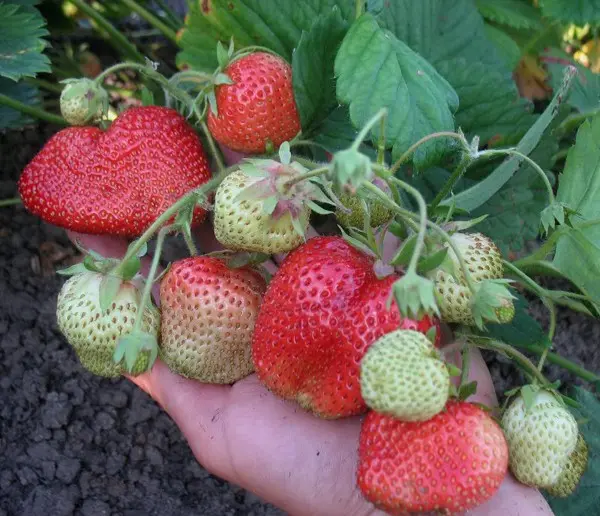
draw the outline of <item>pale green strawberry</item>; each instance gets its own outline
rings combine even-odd
[[[480,233],[456,233],[451,236],[452,241],[458,249],[464,260],[472,280],[478,282],[487,279],[499,279],[503,277],[504,272],[503,259],[500,251],[494,242],[488,237]],[[449,247],[448,256],[453,262],[455,278],[461,283],[465,283],[464,275],[457,258],[453,250]]]
[[[216,238],[224,247],[234,250],[241,250],[271,254],[283,253],[292,250],[304,242],[305,238],[302,233],[306,231],[309,223],[310,207],[305,203],[299,205],[292,203],[279,210],[269,213],[265,206],[266,198],[261,198],[260,192],[255,198],[236,199],[243,191],[257,182],[256,178],[248,175],[242,170],[237,170],[227,176],[219,186],[216,193],[214,205],[214,230]]]
[[[473,313],[473,295],[468,287],[458,282],[449,274],[441,270],[437,270],[434,278],[436,300],[440,311],[441,317],[444,322],[475,326],[476,322]],[[514,316],[515,312],[514,304],[511,299],[502,299],[501,306],[495,307],[490,317],[495,314],[498,323],[503,324],[511,322]]]
[[[569,458],[564,469],[557,482],[551,486],[546,488],[547,492],[553,496],[558,497],[568,497],[574,492],[587,467],[588,461],[588,448],[584,437],[579,433],[575,449]]]
[[[421,333],[413,330],[396,330],[381,337],[371,345],[361,361],[360,370],[361,393],[366,404],[376,412],[393,416],[404,421],[425,421],[439,413],[444,407],[448,399],[450,386],[450,377],[446,366],[431,341]]]
[[[531,406],[527,408],[523,397],[520,394],[504,413],[501,423],[508,443],[510,468],[515,476],[521,483],[540,488],[548,488],[559,484],[570,458],[576,447],[579,433],[576,420],[566,407],[549,391],[540,391],[535,393]]]
[[[94,272],[83,272],[70,277],[64,284],[59,293],[57,303],[57,317],[58,327],[68,342],[74,349],[83,367],[94,374],[105,377],[116,377],[125,372],[124,364],[117,364],[112,360],[118,337],[132,331],[140,299],[140,295],[136,286],[130,282],[123,282],[113,299],[109,309],[103,312],[100,307],[100,285],[105,275]],[[160,323],[160,312],[153,306],[146,306],[141,330],[158,338]],[[140,352],[131,374],[135,375],[147,370],[149,353]]]
[[[336,218],[339,223],[346,228],[352,227],[362,229],[365,221],[365,211],[361,200],[360,193],[361,189],[359,187],[359,194],[352,195],[345,193],[339,195],[339,199],[343,206],[352,211],[348,214],[338,208],[335,213]],[[370,225],[374,228],[381,226],[390,221],[393,215],[392,211],[384,206],[379,200],[364,197],[370,214]],[[383,180],[376,178],[372,182],[386,193],[391,194],[389,187]]]
[[[63,117],[70,125],[80,126],[97,122],[108,107],[108,95],[104,89],[99,86],[91,79],[83,79],[69,80],[65,81],[66,85],[61,93],[60,100],[60,109]]]

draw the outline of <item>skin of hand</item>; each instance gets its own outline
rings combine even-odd
[[[179,427],[200,464],[213,474],[248,490],[294,516],[372,516],[385,514],[363,498],[356,484],[357,454],[361,417],[352,417],[339,420],[322,420],[305,411],[296,404],[282,400],[268,391],[253,374],[230,386],[202,384],[173,373],[158,359],[150,371],[131,379],[164,409]],[[553,514],[542,495],[538,491],[519,484],[509,473],[496,495],[486,503],[467,513],[474,516],[540,516]],[[478,392],[468,400],[496,407],[497,400],[489,370],[478,350],[471,353],[470,380],[478,381]],[[85,248],[92,249],[107,257],[123,257],[128,244],[124,239],[68,233],[71,239],[77,239]],[[219,248],[209,223],[200,229],[199,240],[203,253]],[[225,158],[231,165],[243,156],[224,150]],[[278,256],[268,266],[272,274],[283,258]],[[460,366],[459,352],[447,357]],[[388,252],[393,252],[393,240],[387,239],[386,246]],[[159,304],[157,285],[153,291],[155,300]],[[146,258],[142,272],[147,272],[148,262]]]

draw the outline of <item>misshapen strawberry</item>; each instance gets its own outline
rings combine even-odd
[[[160,356],[172,370],[184,376],[208,383],[233,383],[254,371],[251,356],[251,339],[262,296],[266,287],[265,280],[256,270],[246,267],[231,269],[221,260],[214,257],[203,256],[185,259],[174,263],[161,282],[162,339],[160,347]]]
[[[188,191],[206,182],[210,177],[208,162],[200,141],[193,129],[174,109],[150,106],[129,109],[121,114],[106,132],[94,127],[73,127],[65,129],[54,135],[26,167],[19,181],[19,192],[27,209],[49,223],[75,231],[90,234],[106,234],[133,237],[138,236],[169,206]],[[205,217],[205,210],[196,208],[194,222],[199,222]]]
[[[380,508],[393,515],[420,512],[438,511],[451,514],[464,512],[485,502],[496,493],[506,474],[508,461],[508,449],[502,430],[484,410],[472,404],[450,400],[444,410],[430,420],[421,422],[403,422],[392,417],[370,412],[362,423],[359,448],[358,485],[366,498]]]
[[[234,84],[220,84],[215,89],[217,109],[217,114],[209,110],[207,121],[210,132],[218,142],[236,151],[252,154],[264,153],[269,140],[276,149],[283,142],[293,139],[301,129],[292,86],[292,71],[290,65],[281,58],[265,52],[256,52],[235,60],[225,68],[224,72]]]
[[[259,379],[273,392],[284,398],[298,401],[301,405],[322,417],[333,418],[359,414],[366,410],[359,383],[359,364],[369,346],[381,336],[399,328],[416,330],[425,333],[438,323],[426,317],[420,321],[401,319],[395,304],[388,312],[386,305],[391,286],[398,276],[393,275],[380,279],[374,274],[374,261],[339,237],[316,237],[289,254],[267,289],[255,328],[253,339],[253,359]]]

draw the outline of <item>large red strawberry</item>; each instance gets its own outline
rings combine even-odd
[[[368,347],[381,336],[399,328],[417,330],[424,333],[439,323],[428,318],[418,321],[401,318],[394,304],[388,312],[386,305],[392,283],[398,278],[394,274],[379,280],[373,269],[374,261],[339,237],[315,237],[289,254],[269,285],[256,324],[253,339],[253,359],[259,379],[271,390],[283,398],[296,400],[304,407],[323,417],[333,418],[359,414],[366,410],[359,383],[359,364]]]
[[[508,465],[508,447],[502,431],[492,417],[479,407],[465,402],[449,401],[445,410],[426,422],[404,422],[389,416],[371,412],[366,416],[361,429],[359,449],[358,484],[365,497],[378,507],[393,515],[420,512],[438,511],[451,514],[462,513],[483,503],[495,494],[506,474]]]
[[[191,189],[199,186],[210,178],[208,161],[197,134],[175,110],[162,107],[150,106],[129,109],[118,116],[106,132],[94,127],[70,127],[54,135],[26,167],[19,181],[19,192],[27,209],[49,223],[82,233],[119,235],[130,237],[138,236],[174,201]],[[194,222],[200,222],[205,216],[204,210],[197,208]]]
[[[220,84],[215,89],[217,109],[217,115],[209,109],[208,118],[208,128],[217,141],[236,151],[254,154],[265,152],[267,141],[271,141],[276,149],[283,142],[292,139],[301,129],[292,86],[292,70],[288,63],[279,57],[263,52],[256,52],[235,60],[225,68],[224,72],[234,84]]]

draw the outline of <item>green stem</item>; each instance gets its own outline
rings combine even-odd
[[[384,165],[385,157],[385,134],[386,124],[385,117],[382,117],[380,121],[380,134],[378,142],[377,151],[377,165]]]
[[[175,74],[170,77],[169,82],[175,86],[181,82],[191,82],[200,84],[204,84],[210,82],[213,77],[212,75],[207,73],[190,70],[186,70]]]
[[[536,262],[545,259],[552,251],[558,239],[563,235],[566,230],[564,227],[560,227],[551,234],[549,238],[545,241],[543,245],[534,252],[528,256],[520,259],[513,263],[519,268],[526,266],[529,262]]]
[[[51,92],[60,94],[64,88],[58,84],[46,80],[35,78],[27,77],[22,80],[27,83],[37,87]]]
[[[355,0],[355,19],[358,19],[363,14],[365,1],[363,0]]]
[[[130,245],[124,257],[116,268],[115,272],[118,276],[121,267],[141,250],[145,243],[149,241],[156,232],[172,217],[189,203],[193,202],[196,203],[209,192],[216,188],[225,177],[229,174],[230,170],[225,169],[201,186],[187,193],[179,199],[162,213],[141,236]]]
[[[548,338],[550,343],[552,343],[555,334],[557,318],[556,313],[556,307],[554,303],[547,299],[543,300],[545,306],[548,308],[550,315],[550,323],[548,333]],[[537,367],[538,371],[542,372],[550,347],[550,346],[544,350],[539,360]]]
[[[427,206],[424,199],[419,191],[405,182],[393,177],[389,179],[403,189],[415,198],[419,207],[420,223],[414,250],[408,266],[407,273],[411,272],[416,273],[418,264],[424,245],[428,219],[427,216]]]
[[[191,234],[187,231],[183,231],[183,237],[189,252],[191,256],[196,256],[198,253],[198,251]]]
[[[98,27],[107,33],[109,37],[108,41],[118,52],[126,55],[133,60],[141,63],[145,62],[145,58],[129,40],[129,39],[114,27],[108,20],[92,7],[83,0],[67,0],[96,23]]]
[[[530,290],[540,297],[543,298],[547,297],[545,294],[545,289],[535,282],[535,281],[522,271],[514,264],[506,260],[503,260],[504,267],[510,271],[520,279],[524,284]]]
[[[555,198],[551,184],[546,174],[536,162],[526,155],[514,149],[501,149],[499,150],[487,150],[479,152],[478,156],[512,155],[516,156],[527,162],[537,173],[544,183],[547,191],[550,204],[555,203]]]
[[[147,275],[142,295],[138,309],[132,332],[140,331],[143,321],[145,308],[149,301],[154,280],[159,263],[165,238],[169,232],[173,230],[174,226],[165,226],[159,230],[155,250],[149,271]]]
[[[3,207],[7,207],[21,204],[22,202],[21,198],[12,198],[10,199],[6,199],[0,200],[0,208]]]
[[[465,154],[464,156],[451,176],[430,204],[430,209],[432,210],[436,208],[439,204],[450,192],[455,185],[462,177],[466,171],[468,167],[471,162],[471,158],[469,154]]]
[[[63,118],[38,108],[31,106],[12,98],[0,93],[0,105],[4,105],[8,107],[38,119],[60,125],[69,125]]]
[[[312,170],[326,166],[326,164],[317,162],[314,161],[303,157],[294,155],[293,157],[293,161],[295,161],[302,165],[306,168]]]
[[[443,131],[441,132],[433,133],[422,138],[409,147],[399,159],[393,165],[390,170],[390,174],[395,174],[399,170],[402,165],[420,145],[437,138],[446,137],[453,138],[460,141],[465,149],[469,150],[469,146],[463,135],[453,132]]]
[[[361,130],[355,139],[353,143],[350,148],[354,150],[358,150],[364,139],[375,124],[382,119],[386,120],[385,119],[387,113],[387,109],[382,108],[373,116]]]
[[[146,9],[133,0],[120,0],[122,4],[128,7],[151,25],[162,32],[164,36],[171,40],[173,43],[177,44],[177,39],[176,32],[170,27],[151,12]]]
[[[471,340],[476,346],[481,348],[495,351],[500,353],[504,353],[524,368],[535,380],[539,381],[542,386],[545,386],[549,384],[548,380],[545,377],[529,359],[522,353],[517,350],[513,347],[503,342],[491,339],[478,337],[472,337]]]
[[[209,130],[205,121],[200,118],[199,117],[201,128],[206,138],[212,153],[216,162],[219,173],[225,169],[223,159],[219,150],[216,145],[214,140]],[[197,117],[198,115],[197,108],[195,106],[194,110]]]
[[[379,198],[381,202],[391,210],[400,215],[405,222],[416,232],[421,228],[415,221],[417,215],[401,207],[396,203],[384,192],[375,185],[365,180],[360,186],[370,191]],[[427,226],[440,235],[456,255],[460,267],[466,281],[468,287],[471,293],[475,293],[475,285],[473,281],[469,270],[460,251],[457,246],[443,229],[431,221],[427,220]]]
[[[327,165],[326,167],[322,167],[305,173],[304,174],[300,174],[287,181],[283,186],[284,190],[289,190],[293,186],[305,180],[322,175],[330,169]]]

